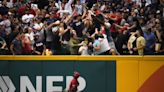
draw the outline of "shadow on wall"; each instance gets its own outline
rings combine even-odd
[[[146,82],[142,85],[138,91],[139,92],[164,92],[164,65],[158,69],[153,75],[148,78],[148,80],[146,80]]]

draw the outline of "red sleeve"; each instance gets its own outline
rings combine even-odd
[[[120,24],[122,19],[122,17],[121,16],[117,16],[117,22],[116,20],[117,24]]]
[[[20,7],[18,11],[19,14],[22,15],[23,15],[25,10],[26,10],[26,7],[24,6],[22,7]]]
[[[36,14],[36,13],[32,8],[29,12],[29,14],[31,14],[35,16]]]

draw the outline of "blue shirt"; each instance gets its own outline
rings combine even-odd
[[[149,33],[144,32],[144,37],[146,41],[146,45],[145,50],[150,51],[151,50],[151,46],[156,42],[156,37],[154,33],[153,32]]]
[[[87,0],[80,0],[81,4],[84,4],[86,1]]]

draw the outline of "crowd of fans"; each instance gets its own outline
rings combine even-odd
[[[164,5],[159,1],[149,4],[144,0],[139,4],[133,1],[129,2],[122,0],[105,1],[101,0],[96,1],[92,0],[62,0],[64,1],[56,0],[57,1],[51,0],[48,1],[44,0],[33,0],[26,2],[20,1],[16,1],[12,4],[4,0],[0,2],[0,54],[3,55],[164,55]]]

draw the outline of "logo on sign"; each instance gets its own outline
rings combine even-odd
[[[46,79],[46,92],[62,92],[64,90],[68,90],[69,86],[70,83],[73,78],[72,76],[67,76],[65,77],[66,79],[66,88],[64,88],[61,86],[56,86],[53,84],[57,83],[62,82],[64,81],[64,77],[63,76],[47,76]],[[43,92],[42,89],[43,89],[42,86],[43,88],[42,83],[42,76],[36,76],[36,87],[34,87],[28,76],[20,76],[20,92]],[[15,80],[11,80],[9,76],[0,76],[0,92],[16,92],[17,88],[15,86],[13,82]],[[84,78],[83,77],[79,77],[78,80],[80,84],[79,83],[78,90],[79,92],[84,90],[86,86],[86,82]]]

